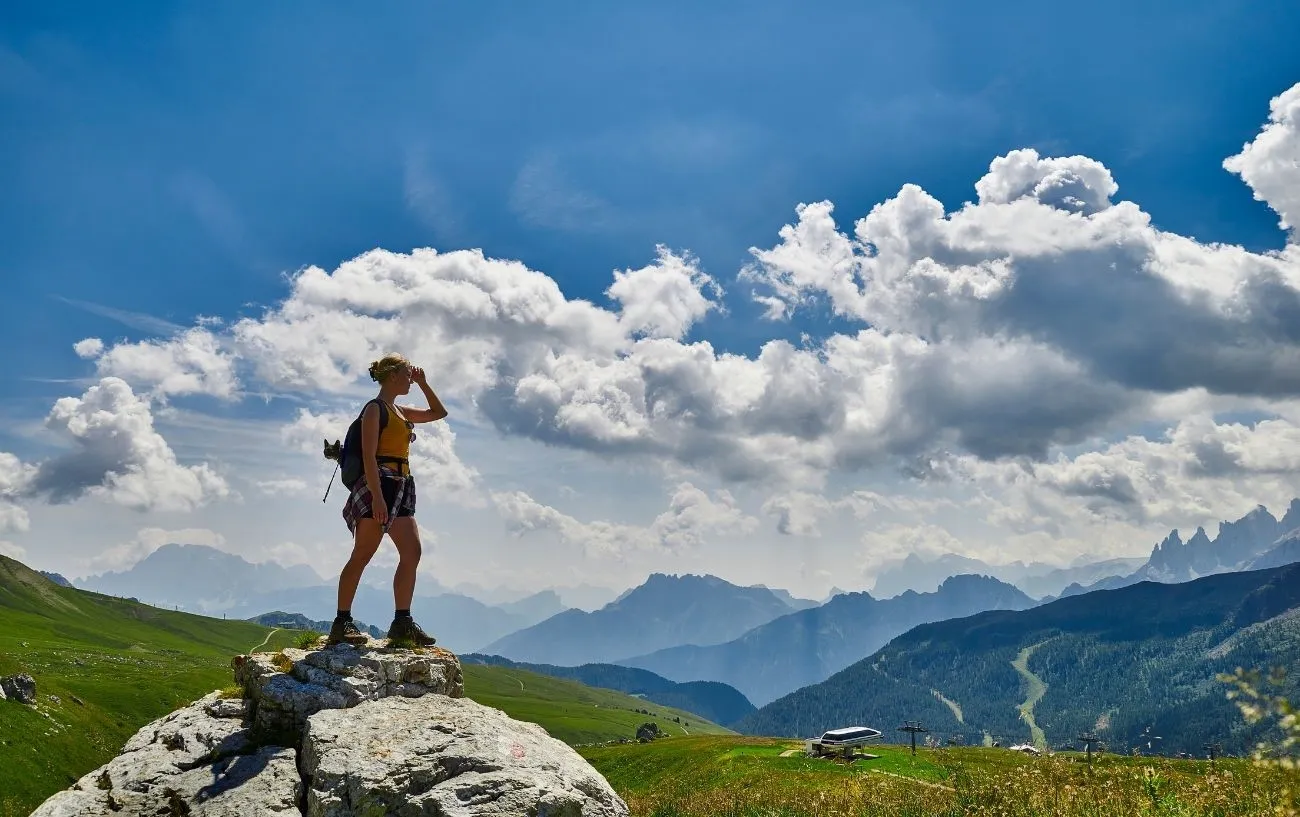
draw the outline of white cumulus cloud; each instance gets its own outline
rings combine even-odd
[[[700,270],[697,261],[688,257],[679,257],[660,245],[657,262],[637,270],[615,271],[613,283],[606,293],[621,304],[621,321],[629,332],[677,339],[683,337],[692,325],[719,305],[703,291],[707,289],[717,298],[723,293],[712,278]]]
[[[104,351],[104,342],[99,338],[93,337],[89,337],[75,343],[73,348],[75,353],[80,357],[84,359],[92,359],[98,357]]]
[[[76,352],[83,357],[96,357],[97,372],[103,377],[118,377],[138,387],[148,386],[156,396],[204,394],[230,400],[237,395],[240,384],[235,372],[235,358],[222,347],[222,340],[206,327],[194,327],[168,339],[116,344],[105,351],[98,339],[88,339],[77,343]]]
[[[1253,140],[1245,145],[1240,153],[1225,160],[1224,168],[1238,174],[1253,189],[1256,199],[1265,202],[1279,214],[1281,228],[1295,230],[1300,225],[1300,149],[1300,83],[1270,101],[1270,121]]]
[[[0,533],[17,532],[26,532],[30,526],[29,514],[19,503],[20,498],[26,494],[36,474],[36,467],[23,462],[15,454],[0,451]]]
[[[214,498],[228,496],[229,490],[225,480],[206,463],[189,466],[180,464],[166,440],[155,430],[149,404],[136,395],[125,381],[107,376],[80,397],[63,397],[56,402],[46,420],[46,426],[72,444],[72,450],[39,463],[24,490],[59,505],[88,494],[119,505],[140,510],[191,510]]]
[[[370,251],[329,271],[311,266],[292,276],[287,297],[256,317],[198,327],[164,341],[86,348],[104,373],[122,373],[162,396],[199,393],[238,397],[242,382],[335,405],[365,384],[368,362],[393,349],[424,365],[444,401],[498,431],[619,461],[634,458],[731,482],[765,483],[771,497],[764,508],[784,533],[812,536],[831,512],[871,513],[885,501],[859,495],[818,498],[829,476],[886,468],[924,480],[964,480],[986,495],[990,518],[1028,536],[1079,524],[1132,526],[1189,513],[1222,513],[1248,494],[1273,495],[1291,478],[1297,416],[1287,413],[1300,396],[1300,246],[1259,253],[1226,244],[1207,244],[1157,228],[1139,204],[1120,198],[1121,180],[1090,156],[1047,156],[1027,148],[996,157],[973,184],[977,199],[952,209],[912,183],[841,228],[831,201],[802,203],[773,246],[752,251],[754,261],[738,274],[772,318],[789,319],[812,306],[828,306],[846,328],[792,342],[775,338],[746,353],[724,351],[707,340],[685,341],[723,309],[720,286],[689,257],[664,250],[646,267],[613,272],[608,308],[567,296],[548,274],[476,251]],[[498,509],[519,530],[548,528],[597,552],[684,546],[747,523],[728,497],[681,492],[664,521],[643,527],[580,521],[519,493],[493,494]],[[1291,227],[1300,216],[1299,84],[1272,100],[1268,123],[1226,166]],[[587,219],[591,203],[556,181],[558,165],[541,161],[520,183],[529,211]],[[478,475],[456,457],[450,428],[421,433],[415,452],[450,492],[481,493]],[[1173,418],[1159,411],[1189,395],[1211,395],[1264,419],[1239,428],[1210,412]],[[351,418],[324,418],[317,406],[294,420],[303,450],[319,457],[320,437],[340,438]],[[67,461],[64,484],[109,490],[108,467],[86,477]],[[1134,438],[1133,429],[1155,417],[1171,426],[1168,439]],[[51,417],[91,417],[74,398]],[[932,529],[915,544],[947,542]],[[51,422],[80,440],[70,419]]]

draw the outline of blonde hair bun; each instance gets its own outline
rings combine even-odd
[[[392,372],[410,365],[409,360],[400,354],[391,353],[371,363],[368,371],[373,381],[382,382]]]

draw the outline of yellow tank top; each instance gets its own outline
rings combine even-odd
[[[387,406],[389,415],[387,424],[380,432],[376,453],[378,457],[397,457],[405,460],[409,455],[410,431],[403,416],[391,404]],[[406,463],[385,462],[382,458],[378,463],[380,467],[392,468],[404,474],[409,473]]]

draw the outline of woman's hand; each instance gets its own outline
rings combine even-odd
[[[422,386],[426,384],[426,376],[424,370],[420,367],[411,367],[411,377],[413,382]]]
[[[372,515],[375,521],[382,527],[388,522],[388,511],[382,496],[378,497],[379,501],[375,502],[372,495]]]

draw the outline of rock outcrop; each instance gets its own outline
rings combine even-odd
[[[258,747],[251,742],[243,722],[248,706],[240,699],[223,699],[215,692],[142,728],[126,743],[120,755],[79,780],[71,789],[55,794],[32,813],[44,817],[72,817],[76,815],[121,815],[188,814],[229,817],[267,813],[297,813],[302,789],[295,749],[277,746]]]
[[[513,720],[502,712],[465,698],[460,662],[453,653],[437,648],[414,650],[392,649],[372,640],[371,645],[236,656],[232,664],[242,697],[215,692],[140,729],[125,745],[120,755],[38,806],[32,817],[183,815],[208,817],[280,813],[332,817],[359,815],[528,815],[532,817],[626,817],[627,805],[579,754],[537,725]]]
[[[29,674],[19,674],[12,676],[0,678],[0,699],[10,698],[24,704],[36,704],[36,687],[34,679]]]
[[[649,742],[663,736],[656,722],[647,722],[641,724],[637,729],[635,734],[637,742]]]
[[[389,698],[347,710],[323,711],[311,718],[299,757],[306,786],[306,814],[326,817],[379,814],[564,815],[568,817],[610,817],[627,814],[626,806],[606,781],[572,748],[549,736],[540,726],[511,719],[503,713],[470,700],[431,695],[417,699]]]
[[[420,697],[430,693],[457,698],[464,696],[463,677],[459,660],[452,652],[436,647],[418,651],[366,647],[361,649],[283,650],[278,653],[237,656],[232,662],[236,682],[249,702],[253,738],[262,743],[277,742],[283,745],[298,745],[308,717],[324,709],[341,709],[391,696]]]

